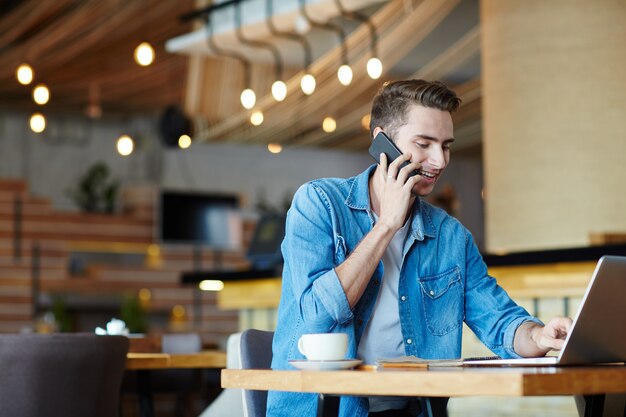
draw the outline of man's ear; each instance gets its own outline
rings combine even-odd
[[[376,137],[381,131],[383,131],[384,130],[380,127],[378,126],[374,128],[373,133],[373,137],[372,139]]]

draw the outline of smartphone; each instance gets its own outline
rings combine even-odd
[[[403,154],[383,131],[377,134],[369,148],[369,153],[379,165],[380,163],[380,154],[383,153],[387,156],[387,161],[388,165],[397,158]],[[408,177],[420,174],[419,170],[414,170]],[[411,162],[407,161],[400,165],[399,170],[403,168]]]

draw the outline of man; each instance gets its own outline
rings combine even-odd
[[[352,178],[315,180],[304,185],[296,193],[287,217],[285,239],[281,247],[285,262],[277,328],[274,339],[272,368],[291,369],[288,360],[302,358],[296,345],[300,335],[307,333],[344,332],[349,336],[348,358],[358,357],[372,364],[378,358],[411,355],[423,358],[460,358],[461,352],[462,322],[466,323],[488,348],[503,357],[521,357],[542,356],[552,349],[560,349],[571,323],[568,318],[556,318],[544,325],[513,302],[487,273],[487,269],[468,231],[454,218],[419,198],[430,194],[449,162],[451,146],[454,140],[451,114],[460,106],[460,99],[442,83],[419,80],[386,83],[373,100],[370,128],[372,138],[383,130],[404,154],[391,163],[381,153],[381,163]],[[416,415],[417,409],[404,397],[342,397],[340,404],[340,416],[385,416]],[[268,396],[268,416],[314,416],[316,411],[316,397],[310,394],[270,392]],[[411,161],[406,167],[398,169],[404,161]],[[418,169],[419,175],[408,175]]]

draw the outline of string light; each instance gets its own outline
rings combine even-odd
[[[49,101],[50,95],[49,89],[48,89],[46,85],[42,84],[38,84],[33,90],[33,94],[32,92],[33,99],[36,103],[40,105],[44,105]]]
[[[371,115],[368,113],[361,118],[361,123],[362,127],[366,130],[368,130],[370,129],[370,125]]]
[[[182,149],[186,149],[190,147],[192,143],[192,140],[190,136],[186,134],[184,134],[180,136],[178,140],[178,146]]]
[[[256,110],[251,114],[250,119],[251,125],[258,126],[262,124],[264,120],[264,116],[261,110]]]
[[[42,113],[34,113],[30,118],[29,122],[31,130],[36,133],[40,133],[44,131],[46,127],[46,120]]]
[[[122,156],[127,156],[133,153],[134,147],[134,141],[130,136],[126,135],[121,135],[117,140],[116,144],[117,152]]]
[[[377,57],[373,57],[368,60],[367,65],[367,72],[371,79],[378,79],[382,74],[383,69],[382,62]]]
[[[280,80],[276,80],[272,85],[271,89],[272,95],[276,101],[281,102],[286,98],[287,92],[287,88],[286,84],[282,81]]]
[[[322,127],[323,131],[327,133],[331,133],[335,131],[337,126],[336,120],[329,116],[325,117],[322,123]]]
[[[19,83],[23,85],[27,85],[31,83],[34,78],[34,72],[31,66],[25,63],[21,63],[18,67],[16,71],[16,77]]]
[[[240,100],[243,107],[247,109],[252,109],[256,103],[256,95],[254,91],[250,88],[245,88],[242,92],[240,96]]]
[[[342,85],[346,86],[350,85],[351,82],[353,77],[353,73],[351,68],[349,65],[345,64],[339,67],[337,74],[339,80]]]
[[[278,143],[272,143],[268,144],[267,148],[270,153],[277,154],[281,152],[282,150],[282,145],[281,145]]]
[[[137,64],[144,66],[148,66],[153,63],[155,56],[155,52],[153,47],[147,42],[142,42],[135,48],[134,53],[134,58]]]
[[[316,80],[315,78],[312,74],[308,73],[301,78],[300,86],[304,94],[309,95],[310,95],[315,91],[316,85]]]

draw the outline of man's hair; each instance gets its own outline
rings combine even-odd
[[[370,122],[370,132],[373,137],[374,128],[381,127],[393,139],[399,127],[405,124],[408,110],[411,105],[419,105],[452,113],[460,107],[461,100],[454,92],[441,82],[437,81],[427,81],[418,79],[386,82],[378,92],[373,101]]]

